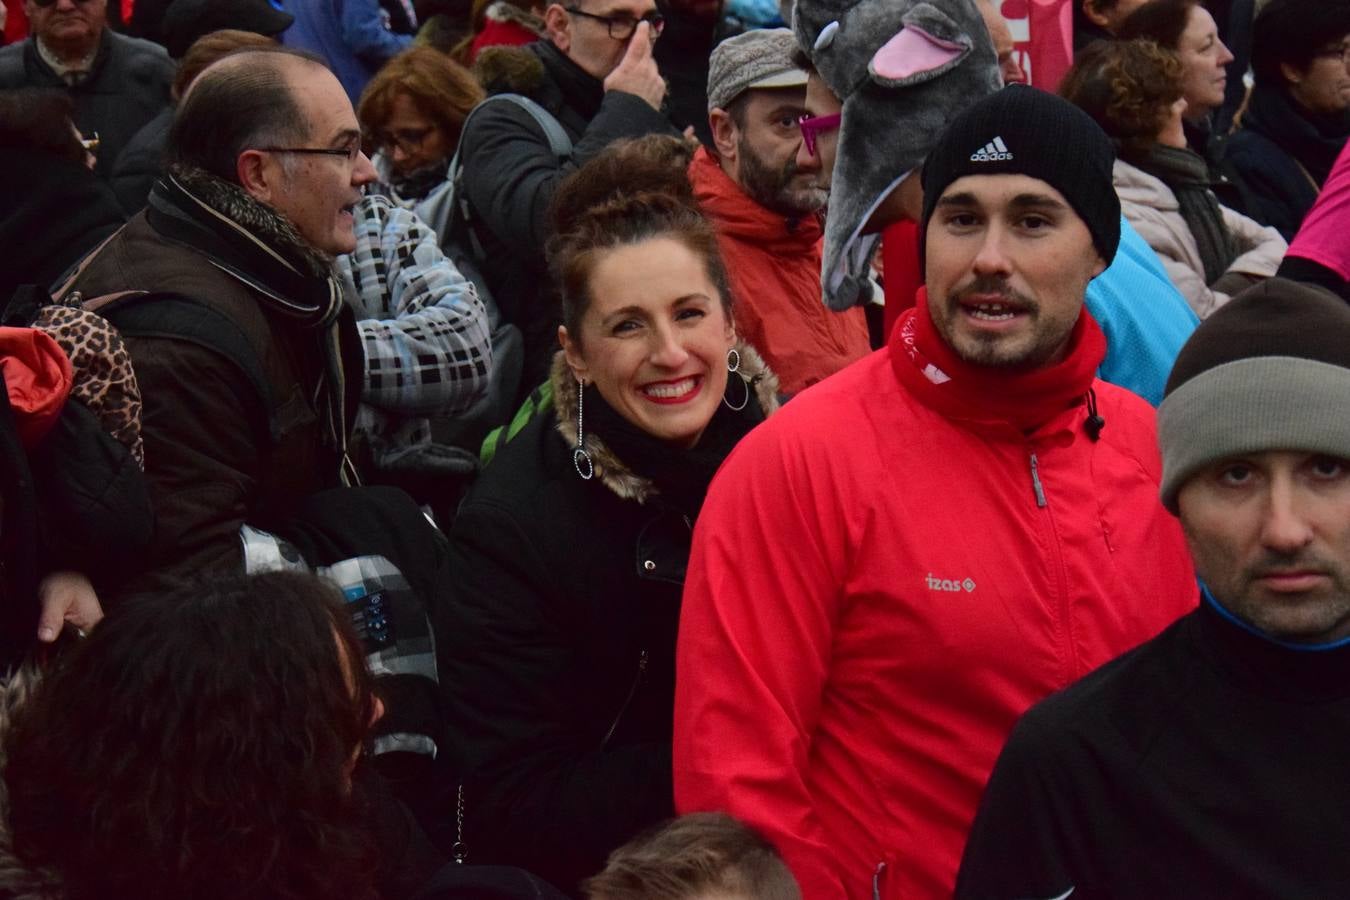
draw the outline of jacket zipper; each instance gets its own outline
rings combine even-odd
[[[608,744],[621,720],[629,707],[644,676],[648,663],[648,650],[642,649],[640,656],[637,674],[624,701],[604,737],[600,745],[602,749]]]
[[[1039,476],[1037,455],[1032,451],[1030,454],[1030,469],[1032,484],[1038,508],[1046,508],[1047,502],[1042,483]]]
[[[872,894],[873,900],[881,900],[881,883],[883,875],[887,868],[886,862],[880,861],[875,865],[872,881]]]

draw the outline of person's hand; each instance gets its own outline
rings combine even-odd
[[[64,622],[69,622],[82,632],[92,629],[103,617],[103,612],[97,596],[89,580],[82,573],[71,571],[58,571],[49,574],[43,578],[39,586],[40,615],[38,627],[39,642],[48,643],[55,641],[60,632]]]
[[[638,96],[659,112],[666,92],[666,84],[659,72],[652,53],[651,26],[645,21],[639,23],[618,66],[604,80],[604,91],[621,91]]]

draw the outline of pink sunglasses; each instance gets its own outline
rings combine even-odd
[[[842,117],[840,113],[830,115],[815,117],[804,116],[798,121],[803,141],[808,154],[813,157],[817,156],[816,145],[819,135],[838,129],[841,123]]]

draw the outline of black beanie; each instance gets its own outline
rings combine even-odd
[[[924,207],[922,224],[924,233],[941,194],[953,181],[968,175],[1019,174],[1042,180],[1059,191],[1087,226],[1099,255],[1108,267],[1115,256],[1120,234],[1120,205],[1113,183],[1114,148],[1105,133],[1088,115],[1064,99],[1025,85],[1010,85],[972,105],[953,121],[925,160],[923,170]]]
[[[1350,392],[1350,305],[1327,290],[1281,278],[1271,278],[1245,291],[1205,319],[1181,349],[1168,380],[1158,415],[1159,442],[1163,461],[1162,502],[1175,515],[1177,495],[1184,482],[1206,466],[1232,456],[1271,450],[1297,450],[1350,458],[1350,417],[1345,414]]]

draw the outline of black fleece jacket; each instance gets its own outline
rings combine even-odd
[[[1350,646],[1315,651],[1287,649],[1238,625],[1205,600],[1199,608],[1150,641],[1032,708],[1014,730],[995,768],[968,842],[957,885],[957,898],[1308,898],[1344,896],[1350,880],[1346,810],[1350,807],[1350,779],[1345,778],[1345,753],[1350,744]]]

